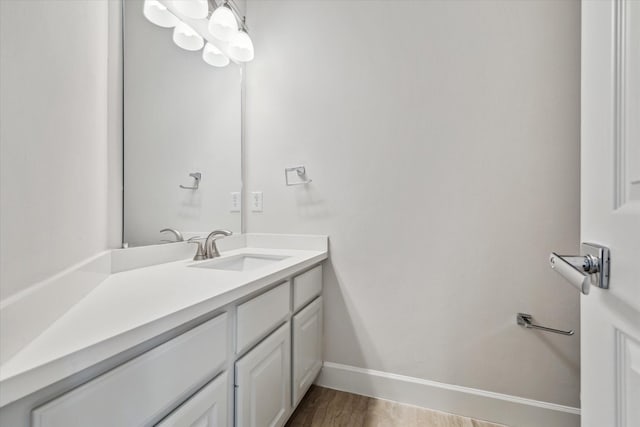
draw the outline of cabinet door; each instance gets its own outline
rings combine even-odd
[[[226,427],[228,423],[228,404],[227,372],[225,372],[209,383],[158,424],[157,427]]]
[[[278,427],[284,425],[290,411],[291,380],[290,341],[290,323],[287,322],[264,340],[237,362],[235,366],[236,372],[236,417],[237,427]]]
[[[293,317],[293,407],[297,405],[311,385],[320,371],[322,364],[322,347],[323,329],[322,306],[322,297],[319,297]]]

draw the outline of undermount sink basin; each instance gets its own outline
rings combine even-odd
[[[287,258],[289,258],[289,256],[255,254],[241,254],[226,258],[216,259],[210,261],[192,265],[192,267],[231,271],[247,271],[269,266]]]

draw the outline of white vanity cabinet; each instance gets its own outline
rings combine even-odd
[[[226,427],[229,421],[228,412],[228,374],[225,372],[209,383],[157,425],[156,427]]]
[[[291,405],[291,370],[290,323],[288,321],[244,356],[236,362],[235,370],[236,378],[236,427],[278,427],[284,425],[290,413]]]
[[[308,270],[294,273],[256,290],[246,296],[216,309],[220,314],[199,324],[192,320],[195,326],[135,357],[69,391],[61,395],[38,397],[37,402],[49,402],[26,412],[31,414],[31,427],[86,427],[139,426],[176,427],[276,427],[284,425],[319,373],[322,365],[322,266],[318,265]],[[16,427],[26,427],[22,422]]]

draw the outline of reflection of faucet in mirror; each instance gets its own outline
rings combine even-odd
[[[160,233],[167,232],[173,233],[175,237],[175,241],[163,239],[162,242],[182,242],[185,240],[184,239],[181,232],[175,229],[169,228],[165,228],[161,230],[160,229]]]
[[[221,256],[216,245],[216,240],[227,236],[231,236],[232,232],[228,230],[213,230],[208,236],[205,242],[205,257],[209,259],[213,258]]]

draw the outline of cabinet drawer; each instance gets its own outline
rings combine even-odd
[[[237,331],[236,352],[240,353],[259,339],[266,335],[280,323],[285,319],[289,312],[290,300],[290,286],[289,282],[285,282],[277,287],[238,306],[237,313]]]
[[[320,265],[298,276],[293,279],[293,290],[294,312],[322,293],[322,266]]]
[[[227,385],[228,377],[227,373],[223,373],[190,398],[177,409],[156,426],[159,427],[225,427],[228,423],[228,389]]]
[[[226,358],[227,340],[227,315],[223,314],[163,344],[38,408],[32,412],[33,427],[67,427],[82,426],[103,427],[145,425],[152,422],[177,403],[181,401],[207,380],[222,370]]]

